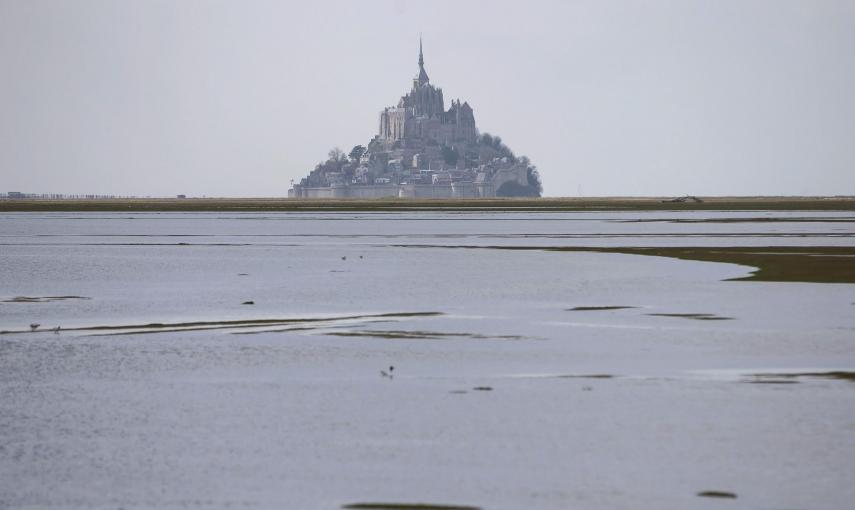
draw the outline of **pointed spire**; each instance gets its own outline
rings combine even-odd
[[[419,74],[417,80],[419,85],[423,85],[429,82],[429,78],[424,68],[423,48],[421,35],[420,33],[419,44],[419,58],[418,62],[419,66]]]

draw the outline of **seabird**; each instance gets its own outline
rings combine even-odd
[[[390,380],[393,376],[394,366],[390,366],[388,370],[388,372],[384,370],[381,370],[381,376],[390,378]]]
[[[31,324],[30,325],[31,331],[36,331],[40,326],[41,325],[37,323],[33,323]]]

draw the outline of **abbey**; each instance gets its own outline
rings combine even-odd
[[[466,102],[453,99],[446,110],[442,89],[433,85],[425,69],[423,47],[419,40],[418,73],[413,79],[411,90],[401,97],[396,106],[385,107],[380,113],[377,135],[366,146],[357,145],[347,154],[337,149],[331,150],[327,161],[319,163],[309,175],[289,190],[289,196],[297,198],[345,198],[424,197],[451,198],[509,196],[540,196],[540,181],[536,170],[525,157],[518,157],[497,137],[478,132],[472,107]]]
[[[431,139],[444,144],[451,144],[457,140],[475,144],[477,133],[472,109],[467,102],[452,101],[450,109],[445,111],[442,89],[432,85],[424,67],[423,53],[420,40],[419,63],[419,75],[413,79],[412,90],[399,100],[397,107],[386,108],[380,115],[379,137],[386,142],[412,138]]]

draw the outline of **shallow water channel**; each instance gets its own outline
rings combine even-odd
[[[0,223],[0,508],[420,508],[407,505],[492,509],[682,508],[849,509],[855,496],[855,284],[742,281],[755,267],[620,253],[502,248],[599,247],[855,247],[855,214],[827,212],[591,212],[555,213],[421,211],[364,213],[5,213]]]

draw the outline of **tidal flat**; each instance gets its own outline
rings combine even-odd
[[[855,264],[855,211],[817,200],[795,205],[775,202],[725,209],[588,204],[583,210],[536,201],[449,209],[427,205],[293,210],[240,209],[242,201],[214,210],[41,210],[0,213],[0,508],[219,508],[380,509],[755,508],[849,509],[855,498]]]

